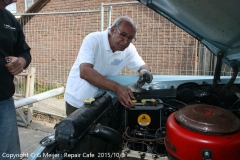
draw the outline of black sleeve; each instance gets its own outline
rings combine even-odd
[[[25,40],[25,36],[23,32],[23,30],[19,22],[17,20],[16,24],[17,22],[16,35],[17,33],[16,38],[16,42],[14,46],[14,55],[17,57],[21,57],[25,59],[26,63],[26,65],[24,67],[25,70],[29,65],[31,61],[31,56],[30,52],[31,48],[28,45]]]

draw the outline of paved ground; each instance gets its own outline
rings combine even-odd
[[[30,124],[26,127],[19,126],[18,128],[19,130],[19,134],[21,150],[22,155],[27,156],[23,158],[23,160],[27,160],[31,153],[33,153],[35,150],[39,145],[40,140],[41,140],[46,136],[50,134],[55,132],[55,131],[54,127],[56,123],[54,122],[48,123],[48,119],[44,119],[45,115],[48,113],[52,115],[57,115],[63,117],[65,116],[65,103],[63,99],[49,98],[36,103],[34,103],[34,110],[39,111],[37,117],[33,118]],[[44,116],[38,115],[42,112],[45,114],[41,114]]]
[[[56,115],[61,117],[65,117],[66,116],[65,111],[65,103],[64,99],[49,98],[44,100],[43,100],[39,102],[33,104],[34,108],[33,106],[34,110],[35,110],[43,112],[53,114],[51,115]]]
[[[31,122],[27,127],[23,127],[22,125],[19,125],[18,130],[19,130],[19,134],[21,150],[22,155],[26,156],[22,160],[27,160],[31,153],[32,153],[36,150],[39,145],[40,140],[41,140],[46,136],[50,134],[55,132],[54,126],[55,126],[54,120],[49,123],[49,119],[45,119],[44,121],[44,117],[48,117],[44,115],[48,114],[63,118],[66,117],[65,110],[65,103],[64,99],[50,98],[37,102],[33,104],[33,109],[39,113],[37,116],[39,117],[34,119],[34,117]],[[18,122],[23,122],[19,116],[18,117]],[[43,116],[38,115],[42,113]],[[25,112],[26,119],[27,115]],[[40,121],[38,120],[41,119]],[[58,120],[60,119],[55,119]]]
[[[30,125],[27,127],[18,127],[19,131],[20,143],[22,156],[23,155],[27,157],[22,158],[25,160],[28,158],[27,156],[31,156],[29,155],[35,151],[35,150],[39,145],[40,140],[46,136],[52,133],[54,133],[55,130],[54,129],[55,124],[39,121],[32,121]]]

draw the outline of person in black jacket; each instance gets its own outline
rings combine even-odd
[[[20,147],[16,115],[13,97],[12,97],[15,92],[14,82],[13,84],[14,75],[21,73],[23,69],[27,68],[31,61],[30,48],[26,42],[24,34],[21,26],[17,19],[7,10],[4,8],[9,4],[17,2],[17,0],[0,0],[0,93],[0,133],[1,137],[0,140],[0,156],[4,159],[10,159],[9,155],[14,155],[14,159],[20,159]]]

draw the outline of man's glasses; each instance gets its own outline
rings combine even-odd
[[[125,32],[121,32],[118,27],[116,27],[118,31],[119,35],[121,35],[122,38],[127,39],[128,42],[135,42],[136,40],[136,38],[134,37],[128,37],[126,33]]]

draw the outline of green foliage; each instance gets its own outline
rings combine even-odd
[[[55,89],[59,87],[59,84],[55,83],[57,84],[46,83],[46,81],[41,81],[37,79],[35,79],[34,90],[34,95],[38,94]],[[15,77],[14,81],[15,87],[15,93],[25,95],[26,93],[26,83],[24,78],[23,80],[23,78],[19,76],[20,77]],[[63,99],[64,95],[65,94],[59,94],[61,95],[54,96],[54,98],[61,99]]]
[[[54,89],[58,88],[58,85],[56,84],[49,84],[45,82],[47,81],[40,81],[36,79],[34,87],[34,94],[38,94]],[[65,94],[59,94],[61,95],[54,96],[54,98],[61,99],[63,99],[63,95]]]

